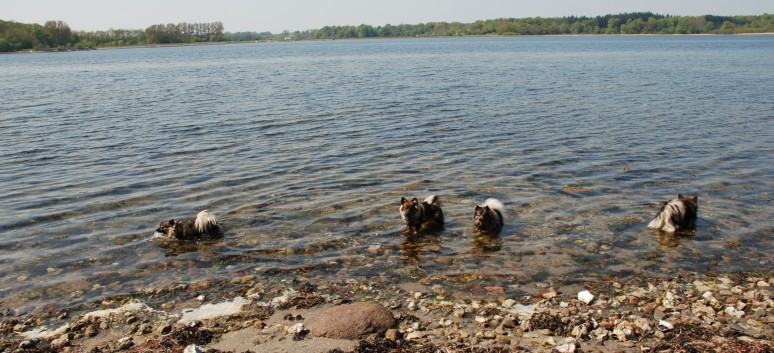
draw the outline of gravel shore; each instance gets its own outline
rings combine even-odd
[[[354,281],[319,284],[289,281],[286,285],[269,288],[251,287],[225,299],[217,285],[200,283],[150,291],[142,295],[112,298],[75,314],[57,312],[46,318],[4,316],[0,329],[0,352],[593,352],[774,352],[774,273],[765,272],[705,275],[688,273],[669,279],[602,280],[577,286],[555,286],[550,283],[532,283],[529,296],[507,297],[497,288],[489,288],[480,296],[439,294],[439,289],[416,282],[376,289]],[[386,312],[381,319],[373,310]]]

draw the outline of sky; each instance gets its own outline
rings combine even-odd
[[[649,11],[654,13],[685,16],[714,15],[757,15],[774,13],[774,0],[530,0],[395,0],[377,1],[355,0],[152,0],[1,0],[0,5],[0,20],[42,24],[49,20],[62,20],[73,30],[95,31],[113,29],[144,29],[154,24],[212,22],[222,22],[227,32],[247,31],[280,33],[285,30],[290,31],[316,29],[328,25],[355,25],[366,24],[375,26],[424,23],[429,22],[472,22],[479,20],[502,18],[589,16]]]

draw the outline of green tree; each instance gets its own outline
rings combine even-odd
[[[72,32],[69,26],[65,22],[61,21],[47,21],[44,25],[42,31],[47,37],[49,43],[51,47],[57,47],[64,46],[71,41]]]
[[[616,34],[620,33],[620,19],[618,18],[611,18],[610,20],[609,18],[607,25],[606,34]]]

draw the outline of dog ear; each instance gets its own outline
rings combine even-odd
[[[698,196],[696,196],[694,197],[693,198],[694,203],[698,204]]]
[[[175,220],[174,219],[170,219],[172,220],[169,220],[168,224],[171,226],[175,224]]]
[[[411,200],[413,204],[418,204],[418,201],[416,197]]]
[[[401,199],[400,203],[402,204],[406,202],[408,200],[404,197],[401,197]]]
[[[682,199],[683,197],[683,195],[679,193],[678,193],[677,197],[678,199]]]
[[[482,209],[481,206],[478,205],[475,207],[475,211],[478,212]]]

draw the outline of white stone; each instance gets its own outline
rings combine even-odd
[[[576,340],[573,338],[565,338],[565,339],[558,343],[556,347],[555,348],[558,352],[563,353],[571,353],[575,351],[576,347]]]
[[[294,335],[298,335],[305,331],[305,328],[303,323],[298,323],[288,328],[287,333]]]
[[[429,334],[425,331],[414,331],[405,336],[406,341],[407,340],[411,340],[423,338]]]
[[[594,299],[594,295],[589,292],[588,290],[585,290],[578,293],[578,300],[587,304],[588,304]]]
[[[707,291],[702,294],[702,297],[707,300],[711,300],[713,297],[713,295],[711,291]]]
[[[672,323],[662,320],[660,320],[658,324],[659,327],[662,327],[666,329],[666,330],[670,330],[674,328],[674,326]]]
[[[507,308],[509,308],[513,307],[516,303],[516,301],[512,299],[506,299],[503,303],[502,305]]]
[[[185,348],[183,352],[186,353],[203,353],[203,350],[194,344],[191,344]]]
[[[242,311],[242,306],[246,304],[251,304],[250,300],[241,297],[237,297],[232,300],[216,304],[205,304],[196,309],[184,309],[182,313],[182,317],[178,322],[185,323],[190,323],[199,320],[207,319],[222,316],[226,316],[236,314]]]

